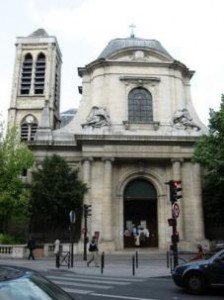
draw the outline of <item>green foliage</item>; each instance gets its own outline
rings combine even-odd
[[[196,146],[194,154],[194,159],[198,162],[204,167],[206,171],[204,179],[204,198],[205,218],[210,222],[217,225],[224,224],[224,95],[222,95],[220,109],[219,111],[210,110],[209,129],[209,134],[202,136]]]
[[[0,230],[4,233],[7,229],[7,224],[9,219],[11,215],[21,212],[22,203],[29,200],[26,198],[27,192],[23,182],[21,178],[22,171],[32,166],[33,162],[33,155],[32,153],[25,144],[19,142],[18,137],[17,131],[15,127],[10,127],[6,134],[2,139],[0,145]]]
[[[31,189],[31,197],[34,217],[40,215],[50,224],[67,224],[70,210],[74,210],[78,213],[81,212],[83,197],[87,189],[86,185],[79,180],[78,175],[78,169],[72,170],[63,158],[57,155],[53,155],[53,156],[45,158],[41,166],[37,171],[33,173],[33,179]]]
[[[19,239],[13,236],[6,234],[4,234],[0,233],[0,244],[8,244],[6,245],[13,244],[19,244],[22,242]]]

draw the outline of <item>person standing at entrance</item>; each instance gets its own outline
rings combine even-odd
[[[97,237],[93,236],[89,246],[89,252],[91,253],[91,257],[89,261],[87,261],[87,266],[88,268],[90,264],[93,260],[94,261],[95,267],[99,267],[98,264],[98,248],[96,238]]]
[[[27,248],[29,249],[29,253],[28,260],[33,259],[31,260],[35,260],[34,253],[33,255],[33,251],[35,248],[35,240],[30,236],[28,241],[27,244]]]

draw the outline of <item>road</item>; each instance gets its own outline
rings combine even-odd
[[[215,290],[211,290],[208,295],[198,296],[189,295],[187,292],[175,286],[171,278],[169,277],[148,278],[120,277],[116,277],[101,275],[76,274],[68,271],[56,270],[45,272],[40,272],[70,294],[77,300],[151,300],[185,300],[189,299],[206,300],[220,300],[224,298],[224,289]]]

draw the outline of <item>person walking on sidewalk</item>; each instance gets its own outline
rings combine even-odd
[[[56,239],[54,243],[55,248],[54,249],[54,253],[56,257],[56,267],[59,268],[60,266],[60,240],[58,239]]]
[[[30,236],[28,241],[27,244],[27,248],[29,249],[29,253],[28,260],[33,259],[31,260],[35,260],[34,253],[33,255],[33,251],[35,248],[35,240]]]
[[[88,268],[90,264],[93,260],[94,261],[95,267],[99,267],[98,264],[98,248],[96,238],[97,237],[93,236],[89,246],[89,252],[91,253],[91,257],[89,261],[87,261],[87,266]]]

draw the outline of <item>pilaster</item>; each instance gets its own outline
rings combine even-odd
[[[83,178],[83,182],[86,184],[88,189],[85,195],[84,196],[84,204],[91,205],[91,194],[90,196],[91,190],[91,162],[94,160],[91,158],[85,158],[84,160],[83,158],[82,164]],[[89,217],[87,220],[87,224],[88,232],[89,235],[92,231],[91,228],[92,230],[91,218],[93,217]],[[84,219],[82,219],[82,228],[84,228]]]
[[[194,219],[195,226],[194,227],[194,235],[196,240],[200,240],[204,239],[204,234],[203,215],[202,197],[201,192],[202,188],[201,187],[201,174],[200,165],[197,163],[193,163],[193,184],[194,198],[194,202],[191,204],[193,205]]]
[[[112,219],[112,169],[112,162],[115,160],[112,158],[103,158],[102,160],[104,163],[104,167],[103,196],[103,228],[103,237],[104,241],[111,241],[113,237],[112,232],[113,234]]]

